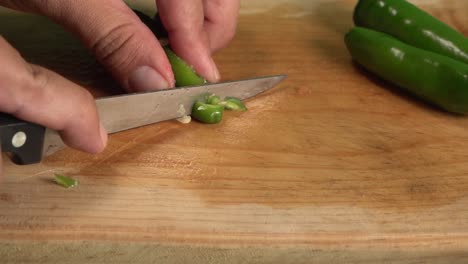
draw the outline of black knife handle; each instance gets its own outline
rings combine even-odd
[[[0,129],[1,151],[11,153],[13,154],[12,161],[17,164],[24,165],[41,162],[45,135],[45,127],[32,123],[20,120],[8,114],[0,113]]]

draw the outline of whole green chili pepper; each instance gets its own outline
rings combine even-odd
[[[364,28],[356,27],[346,34],[345,39],[346,45],[354,60],[370,71],[391,82],[407,90],[411,93],[421,97],[427,101],[440,107],[448,111],[463,114],[468,112],[468,64],[463,63],[448,57],[411,46],[406,44],[387,34]]]
[[[468,39],[460,33],[449,26],[419,8],[404,0],[359,0],[354,12],[354,21],[357,26],[368,28],[383,32],[389,34],[406,43],[420,48],[442,54],[464,62],[468,64]]]
[[[193,106],[191,116],[198,121],[209,124],[215,124],[221,122],[223,115],[224,110],[224,106],[220,105],[214,105],[202,102],[201,101],[197,101]]]

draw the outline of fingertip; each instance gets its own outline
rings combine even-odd
[[[196,73],[208,81],[212,83],[217,83],[220,79],[220,73],[218,68],[212,57],[210,52],[207,46],[203,40],[199,39],[190,39],[191,46],[187,46],[186,44],[188,41],[185,37],[181,37],[177,35],[171,38],[171,46],[176,54],[182,59],[189,65],[193,68]]]
[[[141,66],[136,69],[129,75],[128,82],[128,90],[136,92],[145,91],[150,91],[166,89],[173,87],[173,82],[174,81],[170,82],[157,71],[153,68],[148,66]]]
[[[194,63],[191,63],[191,61],[187,61],[191,66],[192,64],[194,68],[197,73],[208,81],[212,83],[214,83],[219,82],[220,78],[220,73],[218,68],[216,64],[211,56],[207,55],[205,59],[201,58],[194,58],[196,59],[191,58]]]
[[[211,82],[219,82],[220,78],[221,78],[219,70],[216,64],[212,58],[211,59],[211,76],[206,78]]]
[[[108,134],[106,130],[102,124],[101,122],[100,125],[100,134],[102,143],[102,147],[101,148],[98,152],[102,152],[106,147],[108,142]]]
[[[3,155],[0,155],[0,185],[2,184],[4,180],[3,175]],[[0,148],[0,152],[1,154],[1,150]]]
[[[83,90],[76,90],[74,94],[75,100],[69,102],[76,106],[70,108],[74,110],[68,110],[69,115],[60,117],[60,118],[55,125],[51,126],[52,129],[59,131],[62,139],[69,147],[88,153],[95,154],[102,152],[106,148],[108,141],[108,134],[99,117],[94,98],[87,90],[81,89]]]

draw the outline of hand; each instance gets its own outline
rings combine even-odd
[[[235,34],[236,30],[238,13],[240,4],[238,0],[156,0],[156,4],[162,21],[169,35],[169,39],[171,46],[175,52],[190,64],[194,66],[195,70],[211,82],[217,82],[220,78],[220,74],[211,56],[212,53],[224,47],[231,41]]]
[[[83,43],[94,53],[97,58],[128,91],[143,91],[173,87],[175,82],[171,67],[160,44],[152,33],[122,0],[0,0],[0,5],[18,10],[45,15],[80,37]],[[93,98],[86,90],[58,75],[39,66],[29,64],[0,36],[0,66],[5,65],[9,67],[0,67],[0,112],[10,113],[19,118],[40,124],[60,132],[63,139],[69,146],[85,151],[95,153],[103,150],[107,141],[107,136],[99,121]],[[169,33],[169,41],[175,52],[190,64],[194,65],[194,69],[211,82],[219,81],[219,72],[211,56],[213,52],[225,46],[234,36],[240,0],[156,0],[162,21]]]
[[[88,91],[69,81],[57,74],[39,66],[26,63],[16,50],[12,47],[0,35],[0,56],[1,60],[0,75],[0,112],[9,113],[21,119],[40,124],[60,132],[63,139],[69,146],[88,152],[95,153],[102,151],[107,143],[107,134],[100,124],[93,97]]]
[[[128,91],[143,91],[173,87],[175,82],[171,67],[160,44],[151,32],[122,0],[0,0],[0,5],[19,10],[44,15],[78,35],[84,44],[91,50],[99,60]],[[208,80],[214,83],[220,79],[219,72],[211,56],[216,51],[228,44],[235,34],[240,0],[156,0],[157,5],[161,19],[169,34],[169,41],[175,52],[190,64],[194,66],[195,70]]]

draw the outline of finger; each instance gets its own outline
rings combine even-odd
[[[0,58],[4,67],[0,67],[0,111],[11,114],[21,119],[42,125],[49,128],[59,131],[65,143],[71,147],[88,152],[95,153],[102,151],[107,143],[107,135],[100,124],[98,115],[92,95],[86,90],[56,74],[42,67],[31,65],[24,61],[16,50],[0,36]]]
[[[157,39],[153,34],[124,2],[120,0],[90,0],[70,1],[52,0],[46,1],[30,0],[28,1],[8,1],[12,7],[22,10],[36,12],[47,16],[78,35],[86,46],[92,50],[98,59],[124,87],[131,91],[140,91],[155,90],[173,87],[175,82],[170,63]]]
[[[0,187],[2,184],[4,179],[3,176],[3,163],[2,156],[0,156]],[[1,153],[1,145],[0,147],[0,155]]]
[[[170,44],[176,53],[194,67],[197,72],[211,82],[216,82],[220,79],[220,75],[216,65],[211,56],[208,36],[204,30],[204,13],[202,0],[156,0],[156,2],[161,19],[169,35]]]
[[[204,6],[205,26],[205,31],[207,32],[211,50],[214,52],[226,46],[234,37],[236,32],[238,15],[240,6],[239,0],[203,0]]]

